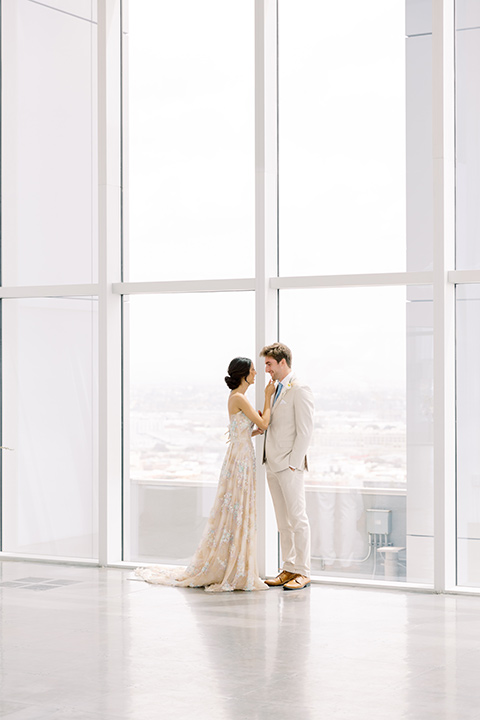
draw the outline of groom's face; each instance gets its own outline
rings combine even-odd
[[[274,358],[266,356],[265,359],[265,372],[271,375],[271,378],[275,381],[281,381],[289,373],[289,369],[284,358],[278,363]]]

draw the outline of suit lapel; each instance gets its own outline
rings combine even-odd
[[[295,377],[293,374],[288,383],[288,384],[284,385],[277,399],[272,408],[272,414],[273,414],[275,410],[279,405],[281,401],[289,390],[290,390],[295,379]]]

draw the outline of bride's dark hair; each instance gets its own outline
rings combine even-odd
[[[239,387],[243,379],[247,378],[250,372],[252,362],[249,358],[241,357],[237,357],[231,361],[228,367],[228,375],[225,377],[225,381],[229,389],[233,390]]]

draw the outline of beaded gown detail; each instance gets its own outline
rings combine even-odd
[[[269,588],[258,576],[256,552],[256,505],[255,482],[255,455],[251,437],[252,423],[242,411],[230,416],[229,433],[229,445],[223,462],[214,504],[201,540],[188,567],[168,569],[157,566],[136,569],[135,574],[149,583],[187,587],[205,587],[205,591],[216,592],[242,590],[251,591]]]

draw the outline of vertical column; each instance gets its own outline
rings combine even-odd
[[[406,295],[407,371],[406,419],[407,423],[407,480],[406,515],[407,582],[434,584],[433,435],[433,414],[424,411],[433,399],[433,284],[424,286],[408,286]],[[433,221],[432,84],[432,3],[419,3],[414,0],[406,0],[406,164],[407,272],[433,268]]]
[[[263,407],[264,395],[263,360],[257,356],[264,345],[276,341],[278,320],[277,291],[270,288],[269,278],[277,275],[278,257],[278,177],[277,116],[277,0],[255,0],[255,144],[256,242],[256,359],[259,372],[256,388],[256,407]],[[278,565],[278,553],[277,534],[273,508],[266,484],[265,472],[262,463],[264,438],[260,436],[257,440],[257,457],[258,543],[260,574],[276,574]]]
[[[455,302],[454,286],[448,283],[447,274],[454,266],[455,224],[455,105],[454,71],[455,65],[455,11],[454,0],[434,0],[432,4],[433,18],[432,54],[433,64],[433,173],[434,299],[434,587],[438,593],[455,586],[455,332],[454,324]]]
[[[123,384],[122,401],[123,405],[122,414],[122,440],[124,449],[122,466],[123,488],[123,541],[122,556],[124,560],[131,558],[131,493],[130,470],[130,424],[129,419],[130,397],[130,295],[122,296],[122,344]],[[129,0],[122,0],[122,102],[122,135],[121,139],[122,167],[122,237],[121,241],[122,257],[122,266],[121,270],[122,282],[129,282],[129,209],[130,205],[129,184],[129,137],[128,133],[129,125]]]
[[[121,428],[121,296],[112,293],[112,283],[121,281],[121,0],[98,0],[98,103],[99,249],[99,562],[103,565],[121,560],[122,537],[121,509],[122,505],[121,467],[122,445]]]

